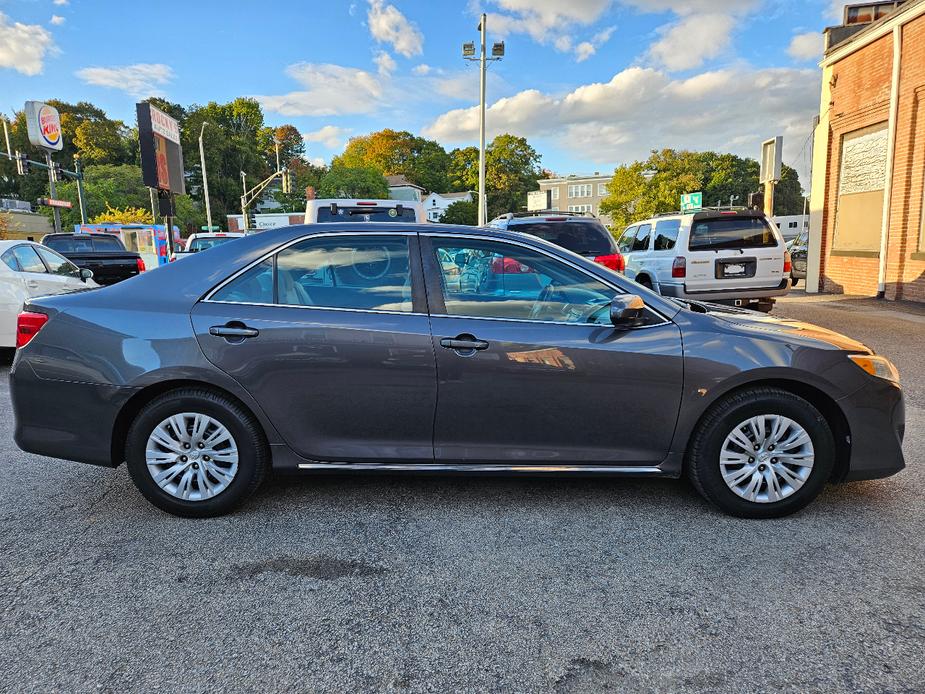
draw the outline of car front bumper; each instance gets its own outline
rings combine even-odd
[[[791,287],[791,280],[788,276],[778,286],[758,289],[730,289],[690,292],[684,284],[660,283],[659,290],[662,295],[672,297],[689,300],[719,303],[720,302],[732,302],[736,300],[755,300],[771,298],[786,295]]]
[[[887,477],[901,471],[905,466],[902,448],[905,425],[905,413],[903,392],[901,388],[889,382],[870,379],[874,381],[851,395],[839,400],[839,404],[848,421],[851,443],[850,460],[842,481],[866,480]]]

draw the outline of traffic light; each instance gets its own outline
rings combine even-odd
[[[281,171],[281,179],[282,193],[287,194],[290,192],[289,181],[289,175],[287,171]]]
[[[763,208],[764,200],[764,196],[763,192],[754,192],[748,194],[748,208],[754,210],[759,210]]]
[[[52,180],[56,182],[60,182],[64,180],[63,166],[59,163],[56,162],[52,164]]]
[[[28,155],[17,151],[15,157],[16,161],[17,173],[22,176],[28,175],[30,172],[30,163],[28,159]]]

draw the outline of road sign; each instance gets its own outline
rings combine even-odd
[[[778,136],[762,143],[760,167],[759,183],[775,182],[781,180],[782,162],[782,136]]]
[[[46,206],[58,208],[62,208],[71,209],[73,204],[69,201],[50,198],[41,198],[37,200],[38,205],[42,206]]]
[[[216,226],[208,226],[204,225],[202,226],[201,227],[201,231],[207,232],[216,231],[220,231],[222,227]]]
[[[702,192],[695,192],[697,193],[683,194],[681,197],[681,211],[684,212],[697,211],[702,209]]]

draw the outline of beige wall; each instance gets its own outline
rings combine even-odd
[[[13,239],[25,239],[31,236],[35,241],[40,241],[42,236],[53,232],[52,224],[45,215],[12,211],[0,212],[9,227],[6,238]]]
[[[574,178],[553,182],[539,181],[540,190],[558,190],[558,199],[553,198],[552,203],[553,208],[563,211],[569,211],[569,206],[592,205],[591,212],[602,219],[606,223],[610,223],[609,217],[600,215],[600,204],[606,195],[606,189],[601,196],[600,184],[606,185],[610,183],[611,177]],[[574,197],[568,198],[569,185],[591,185],[591,196]]]

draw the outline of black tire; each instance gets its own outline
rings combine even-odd
[[[790,392],[775,388],[761,387],[737,392],[714,404],[704,416],[693,436],[689,447],[686,472],[699,493],[727,514],[745,518],[776,518],[791,514],[803,508],[816,498],[831,475],[835,462],[835,443],[831,429],[822,414],[808,401]],[[751,417],[763,414],[783,415],[795,421],[808,433],[812,442],[815,459],[809,476],[800,488],[780,501],[763,503],[747,500],[734,493],[724,481],[720,467],[720,453],[726,437],[740,423]]]
[[[653,290],[653,286],[651,280],[647,276],[644,276],[636,281],[646,289]]]
[[[191,388],[168,392],[154,399],[144,407],[134,420],[127,434],[125,457],[129,473],[138,490],[154,505],[166,512],[177,516],[199,518],[219,516],[235,509],[258,489],[269,469],[269,452],[264,432],[252,415],[228,397],[206,389]],[[238,464],[237,473],[225,489],[210,498],[197,501],[188,501],[173,496],[159,487],[148,470],[145,451],[149,436],[158,425],[170,416],[185,412],[205,414],[222,424],[233,435],[238,451]]]
[[[800,280],[798,279],[800,278],[792,278],[792,282],[791,286],[792,288],[796,288],[798,285]]]

